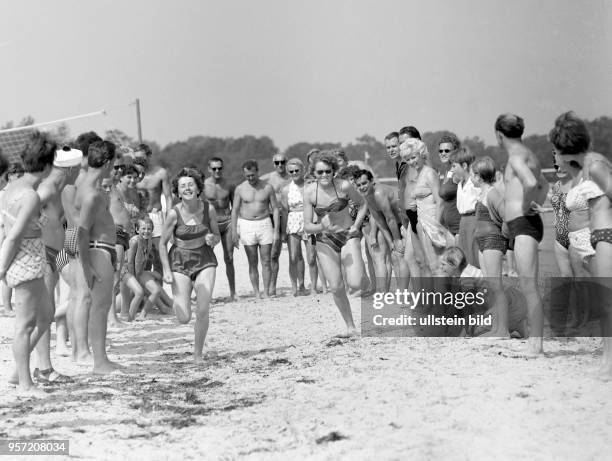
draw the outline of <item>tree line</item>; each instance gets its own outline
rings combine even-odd
[[[154,159],[172,173],[187,165],[195,166],[206,172],[208,159],[218,156],[224,160],[224,176],[234,183],[242,180],[241,164],[248,159],[258,160],[261,174],[272,170],[272,156],[279,151],[271,137],[246,135],[237,138],[197,135],[182,141],[174,142],[162,147],[154,141],[144,141],[152,147]],[[282,153],[288,158],[297,157],[305,161],[307,153],[312,149],[343,149],[351,160],[366,160],[378,177],[395,176],[395,163],[388,158],[384,144],[380,139],[365,133],[350,143],[344,145],[338,142],[298,142],[286,148]],[[612,157],[612,118],[603,116],[587,122],[592,139],[592,150]],[[504,151],[496,145],[488,145],[477,136],[463,138],[461,142],[477,156],[489,155],[499,167],[506,163],[507,157]],[[546,134],[535,134],[524,137],[524,142],[538,157],[543,168],[552,168],[552,147]],[[422,138],[428,147],[434,166],[439,164],[437,152],[439,139],[450,131],[445,130],[422,132]],[[116,143],[134,146],[138,144],[134,139],[120,130],[116,129],[104,132],[103,137]],[[55,128],[53,133],[59,142],[67,142],[73,134],[64,125]],[[19,126],[34,124],[34,119],[29,116],[21,120]],[[13,122],[7,122],[0,129],[13,128]]]

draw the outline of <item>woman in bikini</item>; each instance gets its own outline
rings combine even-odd
[[[318,154],[314,163],[314,174],[317,179],[315,183],[309,184],[306,188],[304,195],[304,228],[307,233],[315,234],[317,252],[323,271],[328,282],[336,304],[346,325],[348,336],[356,335],[356,330],[342,275],[342,265],[345,269],[347,282],[350,287],[359,289],[363,276],[363,267],[356,263],[350,249],[346,245],[350,239],[360,234],[359,228],[363,219],[363,215],[358,216],[354,225],[349,212],[349,198],[361,203],[362,199],[349,181],[334,178],[338,164],[335,156],[331,152],[323,151]],[[318,222],[314,222],[315,214],[318,218]]]
[[[48,329],[53,317],[53,310],[43,277],[46,265],[45,247],[42,239],[41,228],[44,224],[39,197],[35,189],[49,173],[58,146],[43,134],[34,133],[21,155],[25,172],[23,176],[10,183],[7,187],[0,206],[2,217],[0,225],[1,233],[5,236],[0,251],[0,279],[4,279],[9,287],[14,288],[16,318],[13,351],[17,369],[18,389],[23,395],[45,396],[44,392],[35,386],[30,375],[30,353],[44,332]]]
[[[612,285],[610,281],[612,277],[612,162],[601,154],[589,152],[590,136],[585,123],[572,112],[567,112],[558,117],[549,135],[561,166],[573,170],[579,170],[582,187],[579,192],[583,200],[587,201],[590,211],[590,242],[596,253],[591,265],[592,272],[602,286],[601,292],[589,298],[602,301],[602,312],[601,325],[603,341],[603,362],[600,372],[605,379],[612,379]],[[571,197],[568,192],[568,202]]]
[[[172,192],[179,197],[180,202],[170,209],[164,222],[159,251],[162,265],[164,282],[171,284],[174,297],[173,309],[180,323],[188,323],[191,318],[191,292],[195,289],[196,297],[196,312],[194,354],[194,360],[198,363],[203,361],[203,348],[209,324],[209,308],[215,280],[217,261],[212,247],[221,241],[214,207],[199,197],[203,189],[203,182],[200,173],[192,169],[184,168],[175,177],[172,184]],[[173,244],[169,251],[165,250],[172,235],[174,239]]]

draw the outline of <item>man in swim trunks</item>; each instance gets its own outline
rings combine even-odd
[[[281,201],[282,189],[292,180],[286,170],[286,157],[282,154],[278,153],[273,156],[274,171],[261,176],[260,180],[266,182],[272,186],[276,195],[276,200],[278,207],[280,223],[279,222],[280,238],[273,245],[271,255],[271,271],[270,296],[276,296],[276,286],[279,267],[279,260],[282,247],[282,242],[286,240],[286,227],[287,217],[284,210],[281,206]]]
[[[534,209],[533,203],[540,204],[544,202],[548,189],[548,183],[542,174],[540,164],[535,154],[524,145],[521,138],[524,130],[524,122],[522,118],[512,114],[501,114],[495,122],[495,132],[498,143],[508,154],[508,162],[504,173],[505,191],[505,218],[510,239],[514,244],[515,257],[521,290],[527,299],[529,337],[528,344],[528,355],[543,354],[543,325],[544,321],[542,301],[538,289],[538,245],[543,236],[543,224],[541,218]]]
[[[90,145],[88,155],[88,169],[77,189],[75,207],[79,213],[78,256],[81,263],[81,271],[76,271],[77,282],[87,288],[80,290],[77,308],[85,310],[89,320],[89,337],[91,341],[94,362],[93,373],[98,374],[106,374],[121,368],[118,364],[111,362],[106,355],[107,318],[113,294],[113,276],[116,265],[116,228],[111,214],[108,196],[101,189],[100,184],[102,179],[109,176],[112,169],[115,155],[115,145],[107,141],[97,141]],[[81,347],[88,348],[87,336],[75,339],[86,341]]]
[[[230,300],[235,301],[235,272],[233,262],[233,251],[234,247],[232,239],[231,226],[231,207],[233,200],[235,185],[229,184],[223,176],[223,160],[218,157],[214,157],[208,160],[208,169],[210,176],[204,180],[204,196],[215,208],[224,256],[225,267],[230,289]]]
[[[66,313],[64,305],[62,311],[56,310],[55,299],[55,288],[59,279],[56,263],[56,258],[64,243],[64,211],[61,201],[61,193],[66,184],[73,184],[79,172],[83,156],[82,151],[66,146],[57,151],[51,172],[41,183],[37,190],[41,203],[41,213],[47,217],[47,223],[41,230],[43,241],[45,245],[47,262],[47,269],[44,279],[50,299],[56,322],[56,350],[59,355],[68,356],[69,352],[66,344],[67,336]],[[37,380],[56,383],[67,382],[66,378],[54,371],[50,359],[50,326],[41,338],[36,347],[38,358],[39,371],[34,373]]]
[[[258,176],[258,163],[254,160],[248,160],[243,165],[244,182],[238,185],[235,190],[232,211],[232,235],[234,244],[237,248],[239,239],[245,248],[249,264],[249,274],[255,296],[262,297],[259,292],[258,249],[262,264],[262,275],[264,288],[263,297],[270,297],[271,277],[271,253],[273,244],[280,240],[279,210],[275,192],[272,186],[260,180]],[[274,228],[269,216],[269,209],[273,210]]]
[[[114,294],[120,290],[121,280],[121,273],[124,263],[125,256],[129,248],[129,241],[134,233],[133,222],[132,216],[128,210],[125,202],[120,192],[117,188],[117,184],[121,179],[127,165],[124,158],[116,158],[111,176],[102,180],[102,189],[108,194],[109,202],[109,210],[115,224],[116,236],[116,240],[117,264],[115,268],[114,281]],[[121,306],[121,315],[124,320],[127,320],[129,316],[129,303],[126,296],[123,296]],[[113,319],[116,319],[115,303],[116,297],[113,294],[111,308],[109,315],[109,324],[113,325]],[[127,288],[121,293],[126,294]]]
[[[401,233],[401,212],[397,192],[392,187],[375,183],[371,172],[367,170],[359,170],[355,176],[356,186],[365,199],[364,205],[370,210],[370,215],[375,221],[391,252],[391,258],[398,282],[398,286],[400,290],[408,287],[409,269],[403,258],[404,248],[404,242]],[[386,266],[378,253],[374,252],[376,277],[380,282],[390,280],[391,274],[387,274]],[[390,283],[385,283],[386,287],[378,286],[377,291],[388,291]],[[380,242],[373,242],[373,246],[380,246]],[[371,242],[375,239],[375,235],[370,237]]]
[[[68,293],[60,293],[62,303],[58,303],[58,312],[66,311],[67,324],[70,332],[73,360],[81,362],[90,362],[92,358],[88,348],[79,348],[79,345],[87,344],[87,326],[88,318],[83,309],[76,309],[76,302],[79,290],[83,288],[76,283],[75,274],[80,265],[75,257],[78,249],[77,244],[78,212],[75,206],[77,188],[85,176],[88,168],[87,158],[89,146],[94,142],[103,140],[93,131],[80,134],[76,140],[77,147],[83,154],[80,171],[73,185],[68,183],[61,192],[61,199],[67,226],[65,234],[64,247],[57,256],[57,270],[69,287]],[[76,337],[85,338],[85,341],[77,341]]]
[[[162,226],[165,216],[162,210],[161,196],[163,194],[165,201],[166,213],[172,206],[173,202],[168,171],[162,167],[151,163],[152,152],[149,146],[145,144],[141,144],[134,150],[134,158],[145,162],[146,168],[146,173],[142,180],[138,183],[136,187],[145,193],[147,200],[147,211],[154,224],[154,228],[152,236],[152,241],[155,253],[159,253],[159,241],[162,230]],[[154,259],[154,268],[159,274],[164,273],[158,258]]]

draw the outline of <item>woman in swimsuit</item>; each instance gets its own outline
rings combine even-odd
[[[46,265],[45,247],[41,237],[41,228],[44,224],[41,214],[40,199],[35,189],[49,173],[58,146],[45,135],[37,132],[33,134],[21,155],[25,174],[9,184],[0,204],[0,209],[2,213],[1,232],[5,237],[0,250],[0,279],[5,279],[8,286],[14,288],[16,318],[13,351],[16,363],[19,391],[28,395],[43,396],[46,394],[34,385],[30,373],[30,353],[42,335],[49,327],[53,317],[53,310],[43,277]]]
[[[173,309],[180,323],[188,323],[191,318],[191,292],[195,289],[197,306],[196,311],[194,353],[194,361],[202,362],[204,344],[209,324],[209,307],[215,281],[217,261],[212,247],[221,242],[214,207],[199,198],[203,188],[202,176],[194,169],[184,168],[175,177],[172,184],[173,193],[179,197],[180,203],[170,209],[163,227],[159,250],[164,276],[164,282],[171,284],[174,297]],[[173,235],[173,244],[168,253],[165,248]]]
[[[438,268],[438,257],[446,247],[451,246],[454,242],[453,236],[440,223],[437,211],[440,207],[439,203],[441,200],[438,193],[439,187],[439,178],[434,169],[426,164],[429,154],[426,146],[421,140],[414,140],[412,148],[406,157],[409,166],[418,172],[413,191],[416,203],[418,220],[417,229],[418,237],[427,259],[427,264],[422,267],[421,277],[428,277]]]
[[[495,164],[492,158],[486,156],[476,159],[471,166],[471,180],[475,187],[479,189],[481,194],[475,206],[476,224],[475,239],[478,246],[480,267],[486,280],[486,284],[490,292],[493,315],[493,324],[491,330],[485,335],[504,338],[509,337],[508,301],[505,295],[502,279],[503,258],[508,246],[508,241],[503,235],[501,230],[504,219],[504,196],[494,185],[497,178]]]
[[[286,230],[288,238],[289,270],[293,295],[298,296],[306,294],[304,283],[304,261],[302,249],[302,241],[305,245],[311,283],[310,295],[316,294],[316,284],[318,276],[315,247],[311,243],[304,229],[303,199],[304,191],[304,164],[299,158],[291,158],[287,164],[287,170],[291,178],[291,182],[282,188],[281,195],[281,204],[287,214],[287,221]]]
[[[459,139],[453,134],[441,136],[439,143],[438,151],[441,164],[439,172],[440,185],[438,193],[441,199],[439,203],[440,209],[437,214],[440,216],[440,223],[450,231],[456,237],[459,233],[459,225],[461,217],[457,209],[457,185],[453,180],[453,176],[449,160],[451,154],[458,150],[461,146]]]
[[[600,282],[602,286],[602,293],[597,293],[595,299],[603,302],[601,325],[603,341],[603,361],[600,373],[607,379],[612,378],[612,287],[610,281],[612,277],[612,161],[600,154],[588,151],[590,143],[590,136],[585,123],[572,112],[568,112],[561,115],[556,119],[554,128],[550,132],[549,137],[555,149],[560,166],[567,167],[570,171],[579,170],[584,183],[587,183],[582,192],[583,197],[588,203],[590,210],[591,245],[596,252],[596,256],[591,266],[594,275]]]
[[[350,198],[361,204],[362,199],[349,181],[334,178],[337,168],[337,162],[335,156],[326,150],[317,155],[314,165],[314,174],[317,179],[316,182],[307,186],[304,195],[304,230],[311,234],[315,234],[317,253],[326,278],[328,282],[336,304],[346,324],[349,336],[356,334],[356,330],[342,275],[342,266],[345,266],[347,283],[354,288],[359,288],[363,277],[363,267],[357,264],[351,249],[346,246],[348,240],[352,237],[360,234],[358,228],[363,220],[363,216],[358,216],[354,225],[347,206]],[[315,214],[318,218],[318,223],[314,222]]]

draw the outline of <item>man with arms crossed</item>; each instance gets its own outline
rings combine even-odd
[[[286,170],[286,166],[287,158],[282,154],[278,153],[273,156],[274,171],[261,176],[261,180],[266,182],[273,187],[276,197],[276,201],[278,205],[278,209],[280,222],[279,224],[280,238],[273,243],[271,254],[271,271],[270,296],[276,296],[276,288],[279,265],[279,260],[282,247],[282,242],[286,240],[286,227],[287,217],[284,210],[281,206],[281,200],[282,190],[291,180],[290,176]],[[276,220],[273,224],[276,225]]]
[[[235,188],[234,201],[232,209],[232,232],[234,245],[238,247],[238,239],[244,245],[249,265],[249,274],[255,296],[261,297],[259,290],[258,257],[258,248],[262,264],[262,274],[264,289],[263,297],[268,297],[270,293],[271,277],[271,252],[273,244],[280,239],[279,210],[274,190],[271,185],[263,182],[258,178],[258,163],[254,160],[248,160],[243,165],[243,173],[246,180]],[[274,227],[273,228],[269,213],[270,209],[273,210]]]
[[[145,192],[147,201],[147,206],[146,210],[154,224],[152,239],[154,250],[154,254],[158,254],[159,246],[159,242],[162,230],[162,226],[165,216],[162,210],[161,195],[165,197],[166,214],[172,206],[172,197],[169,176],[167,170],[158,165],[152,165],[151,160],[152,152],[150,148],[147,144],[141,144],[135,149],[134,158],[145,162],[146,173],[143,179],[137,184],[137,188]],[[158,258],[155,258],[154,269],[162,275],[163,271]]]
[[[527,302],[528,316],[528,355],[543,354],[543,327],[544,319],[542,302],[538,289],[538,245],[543,236],[543,225],[540,215],[533,209],[533,204],[543,204],[548,190],[548,183],[542,174],[540,164],[536,156],[521,141],[524,129],[524,119],[512,114],[502,114],[496,119],[495,130],[498,143],[508,154],[508,161],[504,175],[505,189],[505,219],[511,244],[514,243],[515,258],[521,291],[524,293]],[[505,325],[499,324],[507,330],[508,325],[507,312],[498,321],[505,321]]]
[[[108,177],[112,169],[115,155],[115,145],[107,141],[96,141],[89,147],[88,158],[88,169],[77,189],[75,207],[79,213],[78,254],[82,270],[76,272],[77,283],[88,288],[80,291],[76,309],[84,309],[88,314],[88,331],[91,342],[94,362],[93,373],[98,374],[107,374],[119,369],[119,365],[110,361],[106,354],[107,317],[113,294],[114,268],[116,267],[116,229],[109,207],[109,198],[101,189],[102,178]]]
[[[223,164],[223,160],[218,157],[213,157],[208,162],[208,168],[210,176],[204,180],[204,196],[215,208],[224,256],[225,267],[230,289],[230,301],[235,301],[235,274],[233,262],[233,253],[234,245],[232,239],[231,225],[232,217],[231,207],[234,197],[234,192],[235,186],[228,183],[222,176]]]

